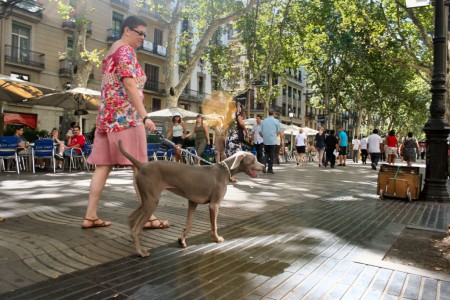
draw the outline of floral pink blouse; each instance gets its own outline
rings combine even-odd
[[[140,93],[142,102],[144,98],[142,90],[146,81],[146,77],[145,73],[138,63],[136,54],[133,48],[127,45],[120,47],[112,54],[103,60],[102,70],[101,101],[98,112],[96,127],[97,132],[102,133],[121,131],[130,127],[142,124],[142,120],[126,95],[126,91],[122,83],[123,77],[133,77],[135,80]]]

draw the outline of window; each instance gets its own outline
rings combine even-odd
[[[31,28],[27,25],[16,22],[13,22],[12,27],[12,39],[11,56],[13,60],[26,63],[29,61],[30,57],[29,58],[30,52],[29,54],[30,48],[30,36]]]
[[[146,89],[154,91],[159,91],[158,87],[159,83],[159,68],[160,67],[149,64],[145,64],[145,71],[147,78]]]
[[[154,31],[154,44],[163,46],[163,31],[159,29],[155,28]]]
[[[203,76],[199,76],[198,79],[198,91],[199,95],[203,95],[205,91],[205,78]]]
[[[152,111],[162,110],[161,109],[161,99],[155,98],[153,98],[152,103]]]
[[[113,35],[117,35],[117,39],[121,37],[119,36],[121,27],[124,17],[122,14],[115,12],[113,12],[112,19],[112,27]]]

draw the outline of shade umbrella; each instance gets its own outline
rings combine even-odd
[[[79,125],[82,126],[81,120],[82,116],[88,114],[87,110],[97,110],[100,103],[100,92],[92,89],[77,87],[77,88],[66,90],[68,91],[58,92],[27,100],[22,102],[32,105],[51,106],[58,107],[75,111],[75,115],[79,116]]]
[[[147,115],[150,119],[154,120],[165,121],[171,118],[175,113],[179,113],[184,119],[195,119],[198,114],[198,113],[186,110],[176,107],[174,108],[169,108],[156,111],[148,113]]]
[[[1,74],[0,75],[0,101],[10,102],[15,103],[21,103],[23,99],[40,97],[44,95],[57,92],[57,90],[52,88],[15,78]]]
[[[308,127],[302,127],[302,128],[307,136],[315,135],[319,132],[318,131]]]
[[[293,136],[300,132],[299,131],[300,127],[292,124],[285,127],[283,131],[285,135],[290,135],[290,149],[292,152],[294,141]]]

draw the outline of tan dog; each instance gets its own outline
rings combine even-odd
[[[140,237],[143,227],[155,210],[159,202],[161,192],[166,189],[189,200],[189,206],[187,220],[183,233],[178,240],[180,247],[186,247],[185,239],[191,229],[194,215],[197,205],[209,203],[211,227],[211,234],[213,242],[221,242],[225,240],[217,232],[217,219],[220,202],[224,198],[230,178],[237,173],[244,172],[251,177],[257,177],[257,171],[262,171],[264,166],[258,162],[253,154],[246,152],[239,152],[225,160],[220,165],[200,166],[195,166],[167,161],[153,161],[142,164],[124,150],[119,140],[120,151],[137,167],[136,184],[141,197],[142,203],[130,216],[130,225],[137,253],[144,258],[150,254],[141,248]]]

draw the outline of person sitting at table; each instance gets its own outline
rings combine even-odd
[[[15,134],[14,136],[17,137],[18,141],[18,148],[17,153],[20,154],[28,154],[29,152],[29,148],[30,144],[23,136],[24,130],[24,126],[22,125],[20,125],[16,127]]]
[[[81,154],[81,150],[83,147],[85,143],[85,137],[81,134],[81,130],[79,125],[75,125],[72,130],[73,132],[73,136],[72,136],[70,144],[66,147],[63,142],[60,142],[58,148],[58,153],[55,154],[55,158],[59,160],[58,166],[57,169],[60,170],[62,169],[62,163],[64,159],[64,156],[71,156],[72,151],[76,151],[78,153],[76,154]]]
[[[64,147],[64,141],[61,141],[59,138],[59,131],[57,128],[53,128],[51,132],[50,137],[52,140],[55,146],[59,149],[61,147],[61,143]],[[46,171],[46,169],[44,159],[40,158],[37,159],[37,164],[36,171]]]

